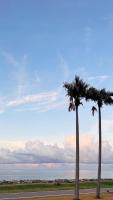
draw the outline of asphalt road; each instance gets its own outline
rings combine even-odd
[[[26,192],[12,193],[8,193],[0,194],[0,200],[17,200],[23,198],[27,198],[25,199],[32,197],[41,197],[56,196],[72,195],[73,195],[74,191],[72,190],[61,190],[57,191],[47,191],[43,192],[45,191],[41,192]],[[80,192],[81,194],[90,193],[95,193],[95,189],[81,189]],[[108,190],[111,192],[113,192],[113,189],[109,188],[104,188],[106,189],[101,189],[101,192],[106,192]]]

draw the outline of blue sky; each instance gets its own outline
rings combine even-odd
[[[98,88],[105,88],[113,90],[113,28],[113,0],[106,1],[100,0],[52,0],[19,0],[0,0],[0,134],[1,140],[0,144],[2,148],[25,151],[28,153],[26,145],[28,141],[34,141],[34,146],[39,145],[42,150],[44,144],[46,152],[46,144],[53,145],[48,147],[55,149],[54,143],[64,148],[66,144],[73,147],[75,128],[75,114],[67,112],[68,101],[65,96],[65,92],[62,86],[64,81],[73,81],[75,74],[79,75],[90,84]],[[93,139],[97,140],[98,136],[97,113],[93,119],[90,112],[91,104],[87,105],[86,103],[80,109],[80,130],[82,145],[82,149],[89,145],[91,147]],[[105,152],[109,151],[112,156],[113,140],[113,118],[113,108],[103,108],[103,140],[105,143]],[[11,158],[14,163],[13,155],[16,159],[15,151]],[[9,162],[10,156],[7,161],[3,159],[3,162]],[[106,162],[111,162],[110,157]],[[39,141],[43,143],[41,147]],[[61,149],[57,149],[59,153]]]

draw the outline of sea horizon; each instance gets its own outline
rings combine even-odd
[[[0,167],[0,181],[7,180],[5,181],[20,180],[46,180],[65,179],[74,179],[75,177],[75,173],[74,166],[72,170],[72,165],[64,166],[56,168],[38,168],[37,166],[33,168],[27,165],[27,167],[24,165],[17,167],[17,163],[15,168],[15,166],[11,164],[12,165],[8,165],[8,169],[7,170],[7,165],[3,165],[6,167]],[[96,164],[89,165],[91,166],[89,167],[93,169],[82,169],[85,168],[89,166],[87,165],[81,166],[80,175],[80,179],[96,179],[97,177],[97,175]],[[112,179],[113,177],[113,164],[109,164],[107,165],[103,165],[102,168],[102,178],[105,179]]]

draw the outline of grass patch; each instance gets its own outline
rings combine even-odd
[[[58,184],[50,183],[33,183],[31,184],[18,184],[4,185],[0,185],[0,193],[19,192],[27,191],[31,192],[36,191],[41,191],[58,190],[70,190],[75,188],[74,183],[62,183]],[[96,182],[91,182],[93,181],[89,182],[88,181],[86,182],[81,182],[80,184],[80,188],[82,189],[95,188],[96,186]],[[112,188],[113,186],[113,181],[102,181],[101,186],[101,187],[106,188]]]

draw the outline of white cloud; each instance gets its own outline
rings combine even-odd
[[[43,142],[37,140],[35,141],[29,141],[24,143],[24,146],[22,142],[22,147],[19,143],[19,147],[13,148],[9,147],[0,149],[0,164],[9,163],[9,164],[14,163],[12,164],[21,163],[42,164],[47,164],[52,163],[56,164],[57,163],[74,163],[75,161],[75,136],[71,135],[65,138],[64,144],[61,148],[56,144],[47,144]],[[88,134],[86,135],[81,135],[80,138],[80,162],[83,163],[89,163],[89,164],[93,163],[97,163],[98,153],[98,141],[92,136]],[[102,163],[112,163],[113,165],[113,148],[109,143],[108,141],[103,141],[103,152]]]

